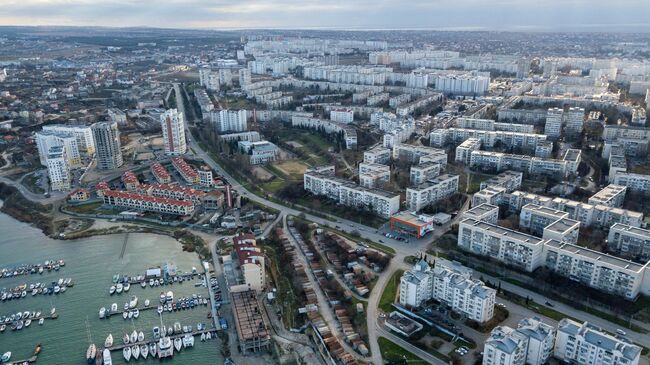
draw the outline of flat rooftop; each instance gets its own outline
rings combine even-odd
[[[638,273],[646,267],[648,263],[642,265],[632,261],[627,260],[600,252],[565,242],[561,242],[554,240],[550,240],[546,242],[546,246],[550,248],[554,248],[567,254],[573,257],[577,256],[581,256],[588,260],[606,263],[612,266],[614,266],[622,270],[626,270],[631,272]]]
[[[465,215],[469,215],[480,216],[496,209],[498,210],[497,206],[485,203],[474,207],[468,210],[463,214]]]
[[[554,232],[563,233],[579,227],[580,222],[567,218],[562,218],[558,220],[545,227],[545,230],[549,230]]]
[[[537,245],[542,243],[543,239],[530,235],[517,231],[509,229],[496,225],[482,221],[477,220],[472,218],[467,218],[460,222],[467,225],[488,231],[493,232],[498,235],[505,236],[509,237],[515,240],[521,241],[533,245]]]

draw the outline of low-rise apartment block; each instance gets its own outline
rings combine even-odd
[[[614,175],[613,183],[617,185],[623,186],[627,187],[630,191],[637,192],[646,195],[650,195],[650,175],[623,172],[619,172]]]
[[[390,182],[390,175],[391,177],[390,167],[386,165],[363,162],[359,164],[359,182],[361,186],[368,188],[373,188],[382,186],[385,184]]]
[[[647,295],[650,291],[650,275],[647,269],[649,263],[641,264],[569,243],[549,239],[544,246],[544,265],[549,269],[560,275],[601,291],[633,300],[641,293]]]
[[[392,153],[391,149],[387,148],[380,147],[376,147],[371,149],[364,152],[364,158],[363,162],[369,163],[382,164],[388,164],[390,161]]]
[[[625,199],[626,187],[620,185],[610,184],[589,198],[588,203],[592,205],[603,205],[611,207],[622,207]]]
[[[523,173],[519,171],[514,171],[506,170],[491,178],[480,183],[480,189],[482,190],[488,187],[503,187],[509,193],[520,188],[523,180]]]
[[[461,221],[459,229],[458,240],[458,246],[463,249],[479,255],[486,256],[509,265],[531,272],[541,265],[543,260],[543,239],[483,221],[468,218]]]
[[[333,166],[328,166],[323,168],[315,168],[307,170],[304,174],[303,179],[304,189],[315,195],[324,196],[337,202],[344,205],[364,209],[370,209],[376,214],[384,218],[388,218],[399,211],[400,205],[400,195],[377,189],[370,189],[359,186],[347,180],[334,176],[334,170]]]
[[[469,164],[471,160],[471,153],[476,150],[480,150],[481,146],[481,141],[477,138],[469,138],[456,147],[455,154],[455,161],[465,164]]]
[[[429,180],[434,178],[440,174],[441,170],[441,165],[437,163],[429,162],[421,163],[417,165],[412,165],[410,168],[410,181],[411,185],[416,186],[424,183]]]
[[[458,190],[459,176],[457,175],[443,174],[427,181],[419,186],[406,188],[406,203],[409,210],[414,212],[418,212],[423,208],[440,200],[448,198],[455,194]]]
[[[617,223],[610,227],[607,241],[608,249],[619,253],[627,257],[638,257],[646,260],[650,259],[650,230],[618,223]]]
[[[158,162],[155,162],[151,164],[150,168],[153,175],[156,180],[159,184],[167,184],[171,182],[171,176],[167,170],[163,165]]]
[[[122,191],[106,190],[103,194],[103,200],[104,204],[115,206],[127,209],[132,209],[140,211],[147,211],[174,215],[185,216],[191,215],[194,211],[195,206],[191,201],[163,198],[151,196],[144,194],[140,194]]]
[[[472,195],[472,208],[482,204],[500,205],[504,197],[507,193],[506,188],[499,186],[488,186]]]
[[[179,157],[172,157],[171,160],[172,164],[186,182],[190,184],[199,184],[200,180],[199,176],[196,170],[187,163],[183,158]]]
[[[590,365],[594,364],[611,365],[638,365],[641,352],[641,348],[633,344],[625,338],[608,334],[601,329],[586,322],[580,323],[570,319],[566,318],[558,322],[557,335],[554,350],[554,357],[564,362],[580,365]]]
[[[489,204],[480,204],[468,210],[463,213],[463,218],[471,218],[478,221],[484,221],[493,224],[497,224],[498,219],[499,215],[499,210],[498,206]]]

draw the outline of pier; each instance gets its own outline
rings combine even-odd
[[[110,352],[116,351],[120,351],[127,347],[137,346],[144,345],[148,345],[152,343],[158,342],[159,339],[149,340],[145,339],[144,341],[126,344],[122,343],[118,344],[114,344],[113,346],[107,348]],[[181,338],[188,334],[189,334],[195,337],[204,334],[210,333],[215,336],[211,338],[216,339],[216,329],[212,328],[213,329],[195,330],[190,332],[175,334],[168,336],[172,341],[177,338]]]
[[[135,308],[125,310],[122,308],[114,312],[107,311],[103,319],[107,319],[114,315],[118,315],[122,316],[124,312],[131,312],[137,309],[141,312],[152,310],[157,310],[159,302],[158,304],[140,308],[137,307]],[[161,313],[169,313],[187,310],[190,310],[198,308],[202,306],[206,306],[209,304],[204,302],[205,298],[201,298],[201,300],[198,304],[184,308],[177,307],[177,309],[171,311],[165,310]]]
[[[10,361],[5,363],[1,363],[4,365],[17,365],[27,363],[34,363],[37,361],[38,355],[41,352],[42,348],[41,344],[38,344],[35,349],[33,354],[31,357],[27,359]]]

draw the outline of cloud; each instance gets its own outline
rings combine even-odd
[[[3,0],[0,10],[0,25],[83,25],[228,28],[258,28],[267,27],[290,28],[371,28],[375,29],[420,28],[535,29],[545,30],[589,28],[595,30],[610,31],[609,25],[634,24],[650,28],[650,1],[646,0],[545,0],[373,0],[181,0]]]

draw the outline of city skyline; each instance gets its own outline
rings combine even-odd
[[[0,13],[0,25],[83,26],[182,28],[235,29],[258,28],[307,29],[356,29],[361,30],[384,29],[489,30],[522,31],[587,31],[591,32],[618,31],[650,31],[650,23],[644,15],[650,13],[650,3],[639,0],[625,0],[617,2],[576,0],[568,1],[553,0],[542,3],[524,1],[502,0],[488,3],[480,0],[468,0],[414,1],[404,4],[392,0],[347,2],[339,1],[324,3],[314,0],[301,1],[289,0],[270,1],[246,0],[237,2],[196,0],[185,1],[173,0],[163,0],[156,3],[155,7],[148,3],[132,0],[119,0],[108,3],[91,0],[9,0]]]

